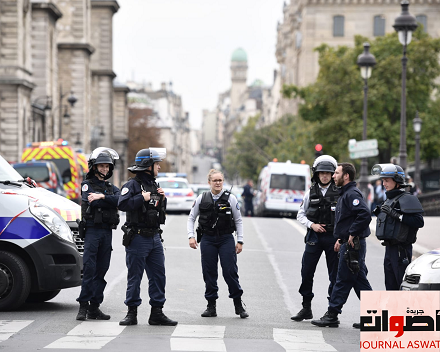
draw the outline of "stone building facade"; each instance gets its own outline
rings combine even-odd
[[[280,66],[280,84],[293,84],[299,86],[305,86],[315,81],[319,72],[318,53],[313,50],[323,43],[333,46],[343,45],[354,46],[354,35],[361,35],[371,38],[395,31],[392,25],[401,12],[400,0],[376,0],[372,1],[358,0],[291,0],[289,4],[285,4],[283,10],[284,17],[283,22],[278,25],[277,32],[276,58]],[[430,35],[436,37],[440,36],[440,0],[411,0],[409,10],[423,26]],[[297,104],[296,100],[280,99],[280,115],[297,112]]]
[[[0,36],[2,40],[0,44],[0,154],[9,161],[19,161],[23,149],[27,143],[31,142],[63,138],[76,147],[87,153],[99,145],[111,147],[123,154],[128,132],[127,87],[113,84],[115,76],[112,59],[113,45],[112,33],[113,29],[112,18],[119,8],[118,2],[114,0],[0,0]],[[69,100],[73,92],[76,102]]]

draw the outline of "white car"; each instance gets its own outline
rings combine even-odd
[[[401,285],[401,290],[440,290],[440,248],[429,251],[410,263],[406,269],[403,281]]]
[[[167,207],[166,209],[167,213],[176,212],[183,212],[189,214],[196,198],[196,196],[193,190],[190,186],[186,178],[178,177],[158,177],[155,182],[159,184],[159,187],[163,189],[166,195],[167,199]]]

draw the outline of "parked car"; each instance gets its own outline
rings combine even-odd
[[[422,255],[409,264],[406,269],[403,281],[400,288],[402,290],[440,290],[440,248],[437,248]]]
[[[209,191],[210,189],[209,185],[207,183],[205,184],[190,184],[191,189],[192,188],[194,192],[196,197],[197,197],[201,194],[206,191]]]
[[[189,213],[196,198],[196,196],[193,190],[190,186],[186,178],[178,177],[159,177],[155,180],[164,191],[166,195],[167,199],[167,213],[175,212],[178,213]]]
[[[57,194],[66,197],[67,193],[64,188],[64,184],[62,178],[58,169],[55,163],[50,161],[42,161],[34,161],[23,163],[16,163],[12,165],[23,178],[29,177],[35,181],[37,185]]]

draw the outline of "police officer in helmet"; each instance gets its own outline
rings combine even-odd
[[[303,298],[302,304],[303,308],[299,311],[297,315],[291,317],[292,320],[299,321],[313,318],[311,306],[311,302],[314,296],[312,289],[314,276],[318,262],[323,252],[326,256],[327,267],[329,279],[328,295],[330,299],[333,286],[336,280],[337,266],[337,257],[338,243],[333,236],[333,230],[336,204],[339,197],[339,191],[336,186],[332,177],[337,167],[337,161],[332,157],[328,155],[322,155],[315,160],[312,169],[312,184],[310,188],[306,193],[297,215],[297,219],[303,225],[307,227],[307,233],[305,239],[306,244],[302,259],[302,265],[301,272],[302,280],[299,291]]]
[[[140,284],[145,270],[149,281],[149,292],[151,313],[148,321],[150,325],[161,325],[174,326],[178,323],[168,318],[162,311],[165,301],[165,286],[166,282],[164,249],[163,249],[160,225],[165,223],[166,198],[163,189],[154,181],[160,169],[159,163],[165,158],[166,153],[164,148],[150,148],[140,150],[136,155],[135,164],[127,169],[136,175],[123,186],[118,205],[119,209],[126,212],[126,222],[123,227],[124,235],[123,243],[126,248],[126,264],[128,269],[126,298],[124,303],[129,307],[126,317],[118,324],[123,325],[137,325],[137,308],[142,302],[140,295]]]
[[[376,235],[378,239],[383,241],[382,243],[386,248],[384,260],[385,285],[387,290],[399,290],[407,265],[411,262],[412,256],[412,245],[416,240],[416,236],[418,229],[424,226],[423,211],[422,207],[417,197],[405,191],[405,175],[403,170],[399,165],[389,164],[378,164],[373,166],[372,170],[372,174],[380,177],[383,183],[386,193],[387,198],[382,205],[377,206],[373,212],[377,216],[376,229]]]
[[[77,320],[95,319],[100,320],[109,320],[110,316],[102,312],[99,307],[104,297],[103,293],[106,283],[104,277],[109,268],[112,248],[112,230],[116,228],[119,222],[119,217],[117,205],[120,192],[118,188],[107,181],[112,175],[116,161],[119,157],[117,152],[110,148],[100,147],[92,152],[88,161],[89,171],[86,176],[86,180],[82,182],[81,192],[82,196],[81,210],[82,218],[80,225],[85,232],[83,260],[83,275],[81,291],[77,300],[80,304]]]
[[[211,189],[198,196],[188,217],[187,228],[190,248],[197,249],[200,241],[200,246],[203,278],[205,282],[205,298],[208,302],[206,310],[200,315],[204,317],[217,317],[216,302],[218,298],[218,260],[220,259],[223,275],[228,286],[229,296],[233,301],[235,308],[235,314],[244,319],[249,316],[243,306],[241,298],[243,291],[239,282],[237,259],[237,254],[242,253],[243,243],[243,228],[241,215],[236,197],[227,190],[223,190],[224,175],[220,170],[211,169],[208,174],[208,182]],[[194,232],[194,224],[198,216],[199,225],[196,238]],[[236,244],[233,235],[237,230],[237,242]]]

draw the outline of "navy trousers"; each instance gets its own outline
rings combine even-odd
[[[250,212],[250,216],[253,217],[254,215],[254,209],[252,200],[249,201],[245,200],[245,216],[248,216]]]
[[[349,269],[343,254],[345,253],[348,243],[341,244],[339,259],[337,276],[335,285],[334,285],[329,304],[329,310],[341,314],[343,306],[347,300],[352,287],[359,299],[360,297],[360,292],[363,291],[372,290],[371,286],[367,278],[368,271],[365,263],[366,249],[366,242],[364,238],[360,238],[359,261],[360,270],[357,274],[353,274]]]
[[[166,282],[165,269],[165,259],[163,247],[159,233],[151,237],[144,237],[136,234],[130,245],[126,249],[126,265],[128,269],[126,299],[124,302],[127,306],[139,306],[142,302],[140,295],[140,287],[144,272],[146,272],[149,282],[149,305],[156,307],[162,307],[165,302],[165,286]]]
[[[99,306],[103,301],[105,288],[107,283],[104,278],[109,268],[112,248],[112,229],[107,229],[87,228],[84,241],[83,266],[83,276],[81,290],[79,297],[77,299],[78,302],[89,302]]]
[[[412,244],[406,245],[394,245],[386,246],[384,261],[384,265],[385,281],[386,290],[399,290],[402,282],[406,267],[411,262],[412,256]],[[404,259],[407,258],[407,261]]]
[[[218,287],[217,283],[218,277],[218,260],[220,257],[220,262],[224,279],[228,287],[230,298],[237,298],[242,296],[243,291],[239,283],[237,260],[237,256],[235,250],[235,241],[232,234],[220,235],[208,235],[204,234],[201,239],[200,246],[203,277],[205,284],[205,298],[208,300],[216,300],[218,297]]]
[[[336,240],[332,234],[321,233],[317,235],[317,242],[313,245],[306,243],[302,259],[302,266],[301,270],[302,282],[299,289],[299,293],[303,296],[303,303],[310,303],[314,296],[313,291],[312,292],[315,271],[320,258],[323,252],[325,253],[329,279],[328,296],[329,300],[335,283],[338,265],[338,253],[334,251],[334,247]]]

